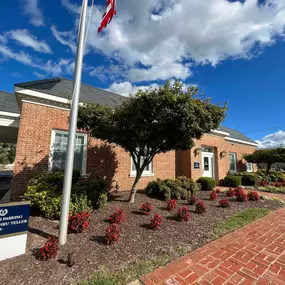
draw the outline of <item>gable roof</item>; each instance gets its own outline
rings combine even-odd
[[[13,93],[9,93],[4,91],[0,91],[0,111],[11,113],[19,114],[20,113],[19,110],[15,95]]]
[[[15,86],[55,96],[71,100],[72,96],[74,80],[58,77],[54,78],[41,80],[36,81],[26,82],[15,84]],[[114,107],[122,103],[126,98],[126,97],[104,90],[91,86],[85,84],[81,84],[80,102],[87,103],[91,103]]]
[[[230,135],[228,137],[233,139],[250,143],[258,145],[257,144],[257,142],[251,139],[245,135],[238,131],[227,127],[221,126],[218,129],[218,130],[229,133]]]

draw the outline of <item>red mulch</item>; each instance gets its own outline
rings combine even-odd
[[[42,284],[66,284],[75,283],[80,280],[89,279],[96,270],[101,266],[114,270],[124,267],[141,259],[147,259],[153,255],[168,252],[173,248],[180,247],[186,247],[191,251],[209,242],[209,236],[217,224],[235,213],[247,208],[266,208],[275,210],[284,206],[278,201],[267,200],[256,202],[247,202],[241,203],[233,201],[230,208],[223,209],[217,206],[219,201],[209,201],[209,192],[200,192],[198,196],[206,202],[207,210],[205,214],[199,215],[194,212],[194,206],[188,206],[191,211],[191,217],[189,222],[179,222],[173,219],[173,214],[165,210],[165,202],[147,197],[145,194],[137,194],[135,203],[131,205],[125,202],[129,193],[122,193],[111,202],[103,209],[91,215],[90,226],[86,232],[79,234],[69,234],[68,243],[60,249],[59,257],[55,260],[45,261],[38,261],[33,253],[43,245],[48,235],[57,235],[58,221],[50,221],[40,217],[31,217],[29,225],[30,229],[28,236],[28,242],[26,254],[0,263],[0,284]],[[123,208],[126,213],[126,221],[119,226],[122,236],[119,242],[107,247],[103,242],[105,231],[109,224],[104,220],[118,208]],[[164,220],[161,230],[155,231],[151,230],[146,227],[155,212],[160,214]],[[139,207],[143,202],[150,202],[154,207],[153,213],[149,216],[145,216],[138,213]],[[70,251],[74,253],[75,265],[70,268],[65,264],[67,256]],[[178,207],[185,205],[187,201],[179,201]],[[226,194],[220,194],[221,198]]]

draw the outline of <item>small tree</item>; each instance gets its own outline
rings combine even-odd
[[[4,143],[0,143],[0,165],[4,165],[13,163],[15,159],[16,149],[16,145],[14,144]]]
[[[131,97],[114,109],[97,105],[86,105],[80,109],[79,114],[78,127],[89,132],[92,136],[120,146],[130,153],[136,169],[136,176],[131,191],[129,202],[133,204],[136,192],[136,186],[140,179],[146,166],[150,164],[155,155],[173,150],[186,150],[192,148],[194,144],[193,139],[200,139],[203,134],[217,128],[225,116],[226,106],[220,106],[212,104],[209,99],[203,100],[193,97],[198,94],[198,87],[190,87],[187,92],[183,92],[183,85],[177,81],[172,85],[167,81],[165,85],[156,89],[150,89],[145,91],[139,90],[136,95]]]
[[[266,175],[268,176],[270,171],[273,164],[278,163],[285,163],[285,148],[276,148],[272,149],[259,149],[257,150],[253,153],[244,155],[244,159],[248,162],[257,164],[261,169],[263,168],[259,165],[265,163],[266,165]]]

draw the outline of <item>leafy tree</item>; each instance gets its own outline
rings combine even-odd
[[[199,93],[198,87],[190,87],[187,92],[183,92],[183,85],[177,81],[172,85],[167,81],[164,86],[156,89],[151,88],[145,91],[139,90],[136,95],[126,100],[119,106],[114,109],[97,105],[86,105],[80,109],[79,114],[78,127],[89,132],[92,136],[120,146],[131,155],[136,169],[136,176],[131,191],[129,202],[133,204],[136,192],[136,186],[140,179],[145,168],[153,159],[155,155],[173,150],[186,150],[192,148],[194,144],[193,139],[200,139],[203,134],[217,128],[225,116],[226,106],[220,106],[212,104],[210,99],[203,100],[193,97]]]
[[[285,148],[276,148],[272,149],[259,149],[257,150],[253,153],[244,155],[244,159],[248,162],[257,164],[261,169],[263,168],[259,165],[262,164],[266,164],[266,175],[268,176],[270,171],[273,164],[278,163],[285,163]]]
[[[16,149],[16,145],[7,143],[0,143],[0,165],[4,165],[13,163],[15,159]]]

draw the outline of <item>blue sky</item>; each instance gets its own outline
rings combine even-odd
[[[83,83],[110,90],[125,95],[133,93],[139,88],[157,87],[167,79],[177,78],[186,85],[197,84],[204,93],[216,103],[228,101],[229,110],[224,125],[237,129],[254,139],[262,142],[264,146],[275,146],[285,142],[285,122],[283,115],[285,100],[283,84],[284,80],[285,52],[284,32],[285,22],[285,0],[273,0],[263,1],[251,0],[243,1],[209,0],[200,1],[196,0],[117,0],[117,15],[109,27],[98,37],[97,30],[106,0],[95,0],[86,48],[84,63]],[[72,78],[74,62],[77,30],[81,0],[14,0],[1,2],[0,19],[0,71],[1,81],[0,90],[12,91],[15,83],[59,76]]]

